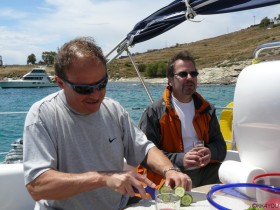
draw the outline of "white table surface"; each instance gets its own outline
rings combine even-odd
[[[208,185],[204,186],[192,189],[191,195],[193,192],[193,198],[199,200],[197,201],[192,203],[191,206],[185,207],[180,207],[180,210],[189,210],[193,209],[200,210],[215,209],[208,201],[206,197],[207,192],[210,190],[212,185]],[[215,199],[214,199],[219,205],[227,204],[226,208],[237,209],[246,209],[250,207],[252,203],[252,202],[231,196],[221,192],[215,194]],[[155,203],[155,201],[151,199],[147,199],[149,200],[142,200],[138,203],[130,206],[125,209],[126,210],[156,210]],[[230,207],[228,206],[230,203]]]

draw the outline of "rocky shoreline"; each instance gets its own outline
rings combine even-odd
[[[209,68],[205,68],[199,71],[199,75],[198,79],[200,84],[235,84],[240,73],[244,68],[250,65],[251,65],[252,61],[251,60],[247,60],[245,61],[240,61],[236,63],[231,63],[228,61],[223,62],[220,66],[220,67]]]
[[[227,60],[222,63],[221,63],[217,66],[211,68],[207,68],[199,69],[198,83],[201,84],[235,84],[237,80],[237,78],[239,74],[245,67],[250,65],[251,64],[251,60],[242,61],[234,62]],[[25,74],[21,72],[29,71],[31,67],[30,66],[28,70],[24,69],[20,71],[12,70],[5,70],[5,68],[1,69],[2,71],[0,75],[0,80],[4,79],[5,78],[10,78],[17,79],[21,77],[20,75]],[[140,82],[140,79],[137,77],[122,77],[117,79],[115,78],[111,78],[110,81],[127,82]],[[160,83],[167,84],[167,79],[165,78],[147,78],[143,77],[144,81],[148,83]],[[53,73],[52,69],[48,71],[51,71],[53,75]],[[18,67],[14,67],[15,69]]]
[[[201,84],[235,84],[237,80],[239,74],[245,67],[250,65],[251,64],[251,60],[247,60],[245,61],[241,61],[237,63],[233,63],[228,61],[223,62],[219,67],[208,68],[204,68],[200,70],[199,69],[198,83]],[[143,78],[146,83],[160,83],[167,84],[167,79],[165,78]],[[140,80],[137,76],[132,78],[127,78],[111,79],[111,81],[126,82],[140,82]]]
[[[144,82],[147,83],[157,83],[161,84],[162,83],[166,83],[167,85],[167,78],[147,78],[143,77]],[[123,78],[124,77],[117,79],[110,79],[111,82],[141,82],[139,78],[139,77]]]

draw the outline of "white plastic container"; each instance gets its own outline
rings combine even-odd
[[[280,166],[279,162],[280,156],[280,61],[270,61],[249,66],[244,69],[240,74],[237,81],[234,97],[233,126],[234,136],[237,144],[241,162],[247,163],[261,168],[268,172],[280,171]]]

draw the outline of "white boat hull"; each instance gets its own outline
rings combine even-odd
[[[5,88],[25,88],[48,87],[56,87],[57,85],[56,83],[52,83],[43,81],[22,81],[16,80],[12,81],[11,80],[7,81],[0,81],[0,87]]]
[[[0,87],[5,88],[28,88],[47,87],[53,87],[57,86],[57,84],[52,77],[52,76],[49,75],[44,68],[33,68],[31,71],[26,74],[20,79],[8,79],[0,81]]]

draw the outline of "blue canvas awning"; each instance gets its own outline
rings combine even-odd
[[[192,19],[195,15],[207,15],[216,14],[227,13],[246,10],[278,4],[280,3],[280,0],[188,0],[176,0],[157,11],[146,18],[139,22],[134,26],[133,30],[128,33],[126,39],[128,47],[129,46],[148,40],[161,34],[169,30],[183,22],[188,19]]]

